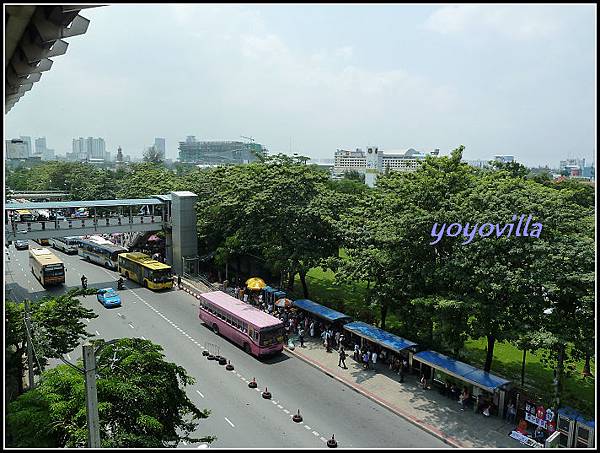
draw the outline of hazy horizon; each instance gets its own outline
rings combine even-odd
[[[281,5],[129,5],[83,9],[80,14],[91,21],[86,34],[66,39],[69,48],[5,116],[5,139],[46,136],[47,146],[62,155],[70,151],[73,137],[103,137],[112,156],[120,145],[126,155],[137,157],[160,136],[166,139],[167,158],[176,159],[178,142],[193,134],[197,140],[245,140],[239,136],[250,136],[273,152],[296,153],[319,159],[332,159],[336,148],[352,149],[373,144],[384,150],[439,148],[444,156],[463,143],[465,160],[491,160],[495,154],[511,154],[524,165],[557,167],[559,161],[573,156],[595,163],[596,117],[596,5]]]

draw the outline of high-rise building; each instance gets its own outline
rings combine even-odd
[[[106,152],[104,139],[99,137],[99,138],[88,137],[88,138],[79,137],[79,139],[73,139],[72,152],[72,158],[79,161],[94,159],[99,159],[106,160],[108,156]]]
[[[13,139],[11,140],[5,140],[6,152],[6,159],[26,159],[29,157],[27,145],[22,139]]]
[[[166,155],[166,142],[165,138],[155,138],[154,143],[154,147],[161,153],[161,157],[164,161],[164,159]]]
[[[25,144],[27,152],[27,157],[29,157],[33,155],[33,151],[31,137],[29,136],[20,136],[20,138]]]
[[[35,153],[36,155],[40,155],[42,156],[46,154],[47,146],[45,137],[40,137],[35,139]]]
[[[257,160],[259,155],[263,156],[267,154],[267,149],[260,144],[256,143],[247,143],[236,141],[197,141],[195,136],[188,136],[185,142],[179,142],[179,155],[178,160],[183,163],[190,163],[207,165],[240,164],[252,162]]]

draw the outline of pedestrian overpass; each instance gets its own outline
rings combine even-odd
[[[5,243],[21,239],[34,240],[48,238],[118,233],[150,232],[164,230],[166,239],[166,259],[176,273],[194,273],[198,255],[195,205],[198,195],[184,191],[161,195],[156,195],[149,198],[105,200],[45,202],[7,203],[4,208],[5,214]],[[17,211],[30,210],[33,220],[24,220]],[[35,216],[39,210],[50,211],[50,219]],[[74,213],[82,209],[86,211],[85,216],[76,217]]]

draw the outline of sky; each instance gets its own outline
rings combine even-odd
[[[66,55],[53,58],[54,64],[5,117],[5,138],[46,136],[48,146],[64,156],[75,137],[103,137],[111,154],[121,145],[125,154],[138,156],[159,137],[166,138],[167,157],[176,159],[178,142],[193,134],[199,140],[244,140],[239,136],[250,136],[273,152],[296,153],[319,159],[332,158],[337,148],[352,149],[374,145],[385,151],[411,148],[428,151],[438,147],[444,156],[461,144],[465,146],[464,159],[492,159],[495,154],[514,154],[517,161],[530,166],[547,165],[556,167],[561,159],[574,156],[594,161],[596,140],[596,5],[592,5],[350,4],[131,5],[106,6],[82,10],[80,14],[91,21],[86,34],[66,39],[69,45]]]

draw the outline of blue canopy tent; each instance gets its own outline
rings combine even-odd
[[[302,299],[300,300],[294,300],[293,303],[294,306],[315,316],[325,320],[332,323],[335,322],[341,322],[339,323],[349,322],[352,320],[350,316],[344,314],[307,299]]]
[[[435,368],[442,372],[493,394],[498,392],[499,396],[499,403],[498,401],[499,414],[503,414],[505,393],[510,387],[511,381],[500,377],[439,353],[427,350],[416,353],[412,358],[432,368],[432,380]],[[477,410],[477,403],[473,408]]]
[[[262,289],[262,290],[264,301],[267,303],[273,303],[277,300],[283,297],[286,297],[286,293],[276,288],[270,287],[271,286],[267,286]]]
[[[385,348],[399,353],[401,351],[408,349],[414,350],[417,344],[405,339],[385,331],[372,325],[359,321],[344,324],[344,329],[381,346]]]

